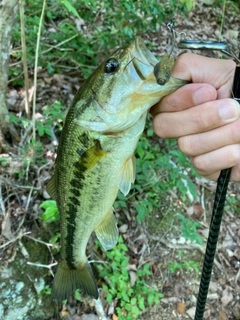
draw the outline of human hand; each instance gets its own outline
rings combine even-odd
[[[189,80],[191,83],[182,87],[172,94],[163,98],[160,102],[151,109],[151,112],[154,116],[153,123],[154,129],[157,135],[163,138],[178,138],[178,144],[181,151],[187,155],[195,169],[201,175],[213,180],[217,180],[221,170],[232,167],[231,178],[232,181],[240,181],[240,106],[235,100],[231,99],[231,91],[236,64],[231,60],[224,60],[208,58],[198,55],[186,53],[181,55],[177,60],[172,71],[172,76],[178,78]]]

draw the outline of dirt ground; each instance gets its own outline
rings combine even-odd
[[[149,308],[139,316],[139,320],[150,320],[193,319],[200,278],[201,266],[203,261],[214,195],[215,183],[202,179],[194,179],[199,196],[199,203],[192,202],[183,203],[176,193],[168,193],[161,201],[161,212],[154,212],[142,223],[136,223],[134,208],[128,210],[117,211],[117,216],[121,218],[122,223],[126,228],[120,226],[120,231],[128,248],[128,255],[132,264],[134,261],[149,262],[152,267],[152,275],[146,279],[147,285],[154,287],[164,294],[159,304]],[[231,183],[229,188],[227,205],[224,213],[206,309],[204,319],[219,320],[240,320],[240,189],[239,183]],[[45,197],[45,185],[50,176],[49,171],[53,163],[37,167],[35,173],[29,172],[29,177],[35,187],[30,193],[28,187],[13,186],[11,179],[11,170],[6,171],[0,168],[3,183],[0,197],[7,214],[1,224],[2,232],[0,238],[1,262],[6,266],[13,261],[23,233],[32,231],[36,238],[41,238],[42,228],[38,221],[41,214],[39,206]],[[180,15],[176,17],[177,30],[186,32],[187,36],[193,39],[212,40],[219,40],[222,13],[221,9],[198,3],[195,9],[189,13],[187,18]],[[58,100],[65,104],[70,104],[79,85],[77,76],[61,75],[54,74],[51,78],[47,73],[39,73],[38,91],[38,109],[41,110],[47,100]],[[96,319],[93,303],[89,299],[85,298],[80,302],[72,298],[63,306],[59,306],[57,314],[51,320],[61,317],[68,320],[87,320]],[[235,53],[239,51],[239,17],[240,9],[237,11],[230,7],[225,12],[224,23],[222,32],[223,40],[228,42]],[[176,217],[179,212],[186,216],[201,223],[200,233],[204,240],[202,245],[192,243],[184,238],[180,229],[180,222]],[[11,111],[18,110],[24,96],[23,88],[10,88],[8,97]],[[169,49],[169,30],[163,25],[158,35],[152,34],[152,40],[159,43],[159,53]],[[199,270],[180,268],[170,273],[169,263],[180,263],[184,261],[194,261],[200,264]],[[104,300],[104,307],[107,314],[112,320],[118,320],[115,311],[117,301],[109,305]],[[55,147],[47,145],[46,150],[50,158],[54,159]],[[239,213],[233,213],[231,198],[237,199],[236,207]],[[200,52],[205,55],[219,57],[219,52]],[[10,153],[17,153],[18,147],[15,143]],[[173,54],[178,55],[181,51],[175,48]],[[15,171],[19,163],[14,162]]]

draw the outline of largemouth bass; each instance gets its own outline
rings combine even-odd
[[[98,289],[86,256],[86,248],[90,235],[94,231],[104,249],[109,250],[118,242],[118,230],[112,207],[119,189],[124,195],[128,194],[135,177],[135,163],[134,152],[140,136],[143,131],[148,110],[163,97],[176,90],[187,82],[182,80],[171,78],[163,87],[157,83],[152,70],[158,61],[145,45],[142,39],[138,38],[127,48],[119,49],[100,65],[79,89],[68,112],[62,132],[55,165],[54,173],[47,186],[47,191],[56,202],[61,216],[61,259],[59,263],[53,285],[52,296],[54,300],[61,301],[65,299],[77,289],[81,289],[92,298],[98,299]]]

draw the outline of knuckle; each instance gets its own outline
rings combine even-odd
[[[234,145],[232,150],[231,157],[231,158],[233,165],[235,165],[240,162],[240,144],[236,144],[238,145]]]
[[[192,164],[196,171],[200,174],[204,176],[206,176],[207,175],[206,168],[205,164],[202,158],[203,157],[193,157],[192,160]]]
[[[187,136],[183,136],[178,139],[178,145],[180,149],[185,155],[189,156],[193,155],[194,151],[194,145],[193,145],[191,137]]]
[[[230,137],[230,141],[233,143],[238,143],[240,139],[239,137],[240,125],[240,120],[236,121],[230,124],[229,125],[230,132],[228,133]]]
[[[208,114],[207,114],[203,112],[199,112],[198,116],[195,119],[195,120],[197,124],[197,128],[198,128],[202,130],[206,130],[212,127],[212,123],[210,122],[212,122],[214,118]]]
[[[189,53],[184,53],[180,55],[177,59],[177,63],[180,64],[184,64],[185,66],[185,63],[187,67],[188,66],[189,58],[193,55]]]

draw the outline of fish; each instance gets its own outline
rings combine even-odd
[[[113,248],[118,240],[118,231],[117,222],[113,212],[113,205],[119,190],[125,195],[129,193],[131,186],[135,179],[135,158],[134,153],[140,136],[144,129],[148,110],[163,97],[173,92],[185,84],[184,80],[172,78],[163,86],[157,83],[153,71],[158,61],[144,43],[145,42],[139,36],[128,47],[117,49],[112,55],[102,62],[84,83],[76,94],[68,111],[61,135],[54,168],[54,172],[47,186],[48,193],[56,202],[60,215],[60,257],[52,289],[52,298],[56,301],[62,301],[68,298],[78,288],[94,299],[98,299],[98,287],[86,255],[86,246],[93,231],[106,251]]]

